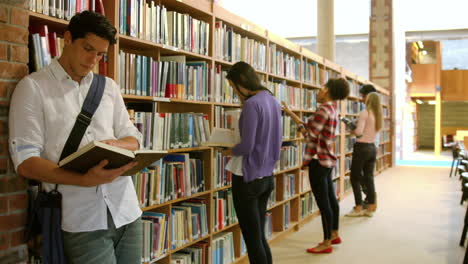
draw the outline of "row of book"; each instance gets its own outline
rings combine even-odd
[[[207,141],[210,135],[210,127],[208,119],[208,116],[202,113],[163,113],[141,112],[129,111],[130,118],[134,120],[134,124],[143,135],[143,145],[144,149],[161,150],[198,147],[202,145],[202,143]]]
[[[267,202],[267,208],[271,208],[275,205],[277,201],[276,197],[277,191],[276,192],[277,181],[277,177],[273,177],[274,188],[273,188],[272,192],[271,192]]]
[[[300,79],[301,67],[301,63],[300,59],[288,54],[277,48],[276,44],[270,44],[270,50],[269,48],[270,58],[270,73],[283,77],[299,81]]]
[[[345,173],[347,173],[351,171],[352,161],[352,156],[348,155],[349,156],[346,156],[344,160],[345,168]]]
[[[190,201],[182,203],[179,205],[173,205],[171,208],[171,249],[173,250],[183,246],[192,241],[197,240],[208,235],[208,227],[206,205],[205,206],[206,201],[194,200],[196,202]]]
[[[212,264],[224,264],[233,263],[235,259],[234,244],[234,238],[232,232],[221,232],[214,237],[212,241]]]
[[[119,21],[119,28],[121,33],[133,37],[165,45],[179,49],[208,56],[209,52],[210,34],[210,25],[209,23],[186,14],[168,10],[164,5],[159,5],[154,1],[124,0],[120,0]]]
[[[214,111],[214,126],[216,127],[223,128],[234,129],[238,127],[238,121],[240,116],[241,110],[239,109],[227,108],[220,106],[215,106]]]
[[[171,255],[171,264],[207,264],[209,263],[211,248],[208,242],[200,242],[181,250]]]
[[[320,76],[320,68],[316,62],[310,61],[303,59],[302,65],[303,73],[302,71],[303,81],[306,83],[314,85],[319,86],[321,85]]]
[[[29,68],[30,72],[37,71],[44,67],[49,65],[53,59],[60,57],[64,46],[64,40],[62,37],[58,36],[56,32],[50,31],[47,25],[34,24],[29,26]],[[104,55],[100,62],[96,64],[92,71],[103,75],[107,75],[107,69],[108,61],[107,55]]]
[[[282,117],[282,128],[283,134],[282,132],[283,138],[283,140],[288,139],[293,139],[297,138],[297,125],[293,119],[292,118],[292,117],[286,114],[283,114]]]
[[[267,240],[271,239],[273,234],[273,224],[272,213],[269,211],[267,211],[265,217],[265,224],[264,228],[265,236]]]
[[[288,201],[284,204],[283,209],[283,230],[287,230],[290,226],[291,220],[291,205],[290,201]]]
[[[340,144],[341,140],[342,139],[338,136],[336,136],[334,142],[334,148],[333,148],[335,156],[340,156],[341,152]],[[337,126],[337,131],[339,131],[339,129]]]
[[[214,210],[214,223],[213,232],[221,230],[228,226],[229,226],[238,222],[236,212],[234,208],[233,198],[232,193],[232,189],[227,189],[229,190],[224,190],[215,192],[213,196]]]
[[[141,207],[146,207],[164,203],[173,200],[184,197],[189,197],[196,193],[201,192],[205,190],[204,163],[201,159],[189,158],[195,154],[180,153],[175,154],[169,154],[138,173],[132,176],[132,178]]]
[[[283,177],[283,192],[282,197],[283,195],[283,200],[286,200],[292,198],[296,193],[295,188],[296,190],[296,175],[291,173],[290,174],[286,174],[282,175]]]
[[[310,182],[309,178],[309,174],[308,170],[300,170],[300,175],[299,173],[300,180],[300,184],[299,189],[300,193],[303,193],[311,190]]]
[[[381,141],[380,140],[381,143],[388,142],[390,139],[390,131],[381,131],[380,134],[380,139]]]
[[[359,90],[362,86],[358,85],[354,80],[350,79],[346,79],[348,83],[349,87],[349,96],[358,97],[360,97]]]
[[[299,148],[296,143],[288,142],[283,142],[283,146],[281,148],[280,158],[276,164],[275,166],[274,173],[285,170],[299,166],[300,161]]]
[[[346,136],[345,141],[345,152],[348,153],[353,151],[353,148],[356,141],[356,137],[352,136]]]
[[[216,59],[222,60],[234,63],[239,61],[243,61],[248,63],[257,70],[264,72],[266,72],[266,45],[260,42],[241,35],[235,32],[233,28],[225,24],[221,21],[216,21],[215,24],[214,43],[215,53],[214,55]]]
[[[339,156],[336,162],[335,167],[333,167],[331,174],[332,179],[338,179],[336,178],[340,177],[340,162],[339,158],[340,160]]]
[[[29,10],[38,13],[62,19],[70,20],[73,15],[80,12],[87,10],[94,11],[105,15],[103,0],[29,0]]]
[[[230,85],[228,79],[226,78],[227,74],[227,70],[223,69],[221,65],[216,64],[215,68],[214,77],[214,91],[213,98],[214,102],[226,103],[235,104],[240,104],[240,99],[238,95],[234,93],[233,89]]]
[[[201,101],[209,101],[212,93],[210,84],[211,68],[205,61],[186,61],[186,56],[160,56],[160,62],[151,57],[129,53],[119,50],[119,66],[118,70],[119,82],[122,94],[159,97],[172,98]]]
[[[168,253],[170,240],[169,235],[169,216],[163,213],[157,212],[143,212],[142,219],[143,238],[142,257],[142,261],[145,262],[160,258]]]
[[[291,109],[300,109],[301,107],[301,97],[300,99],[301,93],[301,88],[290,86],[287,85],[285,81],[277,82],[279,81],[272,81],[267,83],[267,87],[280,102],[283,101],[289,105]]]
[[[300,203],[301,201],[301,206],[300,215],[301,219],[302,219],[315,212],[313,211],[318,209],[318,206],[317,206],[314,198],[312,193],[311,192],[307,192],[305,195],[301,196]]]
[[[316,111],[317,107],[317,90],[303,89],[302,90],[302,109],[305,110],[312,111]]]
[[[233,175],[230,171],[226,170],[226,166],[229,161],[231,157],[223,155],[221,151],[215,149],[214,152],[213,172],[214,176],[214,186],[215,188],[219,188],[225,186],[230,186],[232,183],[232,179]]]
[[[359,101],[346,100],[346,113],[349,114],[358,114],[362,111],[365,110],[365,105],[363,102]]]

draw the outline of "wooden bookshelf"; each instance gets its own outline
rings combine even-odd
[[[265,70],[257,70],[263,81],[281,81],[293,89],[298,89],[299,107],[294,110],[302,119],[311,115],[316,111],[303,109],[302,101],[305,91],[317,92],[331,77],[343,77],[359,86],[370,82],[343,68],[339,65],[324,58],[238,16],[229,12],[212,1],[202,0],[185,0],[181,1],[157,0],[156,4],[164,6],[169,10],[187,14],[194,18],[209,24],[209,36],[208,55],[200,54],[144,39],[127,35],[123,32],[117,35],[118,43],[109,49],[108,76],[119,82],[119,51],[151,57],[157,61],[163,56],[181,55],[186,57],[186,61],[205,61],[211,70],[209,87],[214,87],[214,70],[217,64],[226,70],[235,63],[215,56],[215,23],[219,22],[231,28],[235,33],[265,46]],[[233,233],[235,254],[234,263],[247,263],[247,257],[240,254],[241,240],[241,232],[238,224],[228,225],[220,230],[214,231],[215,222],[213,197],[215,193],[230,190],[231,184],[215,188],[214,182],[215,172],[214,148],[206,147],[168,149],[172,153],[201,153],[204,167],[205,190],[193,195],[142,208],[142,210],[161,212],[170,215],[172,206],[192,198],[206,198],[209,235],[191,241],[175,249],[169,248],[166,254],[146,263],[170,264],[173,253],[201,241],[213,243],[215,235],[227,231]],[[268,241],[275,242],[296,231],[319,215],[317,209],[301,218],[302,199],[311,191],[300,192],[300,165],[296,164],[290,168],[275,172],[277,192],[285,187],[280,175],[295,174],[295,192],[290,198],[282,200],[277,193],[276,204],[269,209],[272,214],[273,235]],[[203,101],[122,94],[126,103],[151,105],[153,112],[163,113],[190,112],[202,113],[208,116],[210,127],[214,126],[215,107],[232,108],[242,107],[239,103],[216,102],[211,98],[207,101]],[[270,47],[273,43],[277,50],[299,62],[298,70],[299,78],[292,78],[271,72],[271,64]],[[338,198],[341,200],[351,192],[345,188],[347,171],[345,167],[346,158],[350,153],[345,149],[346,139],[350,135],[346,133],[345,126],[341,125],[337,135],[339,139],[339,172],[336,178],[339,190]],[[48,24],[49,30],[61,35],[65,29],[68,21],[36,13],[30,11],[30,23]],[[388,134],[389,139],[381,140],[380,144],[386,146],[385,152],[378,156],[378,173],[392,166],[392,138],[393,128],[385,129]],[[119,31],[120,1],[103,1],[107,17]],[[386,118],[391,119],[391,99],[388,92],[374,84],[381,94],[390,98],[385,105],[389,114]],[[338,103],[340,116],[349,115],[356,116],[355,112],[348,114],[346,110],[346,100]],[[313,81],[307,81],[303,75],[307,63],[314,66],[311,74]],[[303,138],[284,139],[284,143],[297,144],[298,149],[302,151]],[[287,203],[290,207],[289,226],[284,228],[284,211]],[[351,96],[347,100],[357,102],[359,96]],[[299,150],[299,163],[303,159]]]

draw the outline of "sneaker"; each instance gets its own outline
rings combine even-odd
[[[345,216],[350,217],[359,217],[364,216],[365,210],[357,211],[353,208],[350,212],[345,215]]]
[[[369,217],[373,217],[373,216],[375,212],[376,211],[372,211],[366,210],[364,212],[364,216]]]

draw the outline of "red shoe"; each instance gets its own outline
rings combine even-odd
[[[333,245],[337,244],[341,244],[342,242],[341,238],[339,237],[336,238],[332,240],[331,241],[331,242]]]
[[[328,247],[330,248],[326,248],[322,250],[317,250],[314,248],[308,248],[307,251],[309,253],[323,254],[326,253],[332,253],[333,249],[332,247]]]

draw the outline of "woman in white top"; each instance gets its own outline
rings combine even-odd
[[[368,94],[365,101],[366,109],[360,113],[356,129],[353,132],[357,138],[353,151],[351,170],[351,182],[355,200],[355,207],[345,216],[372,216],[376,208],[374,177],[373,175],[376,159],[377,150],[375,144],[375,140],[378,133],[382,126],[382,109],[379,96],[374,92]],[[364,182],[368,191],[368,197],[369,203],[365,212],[362,205],[361,182]]]

